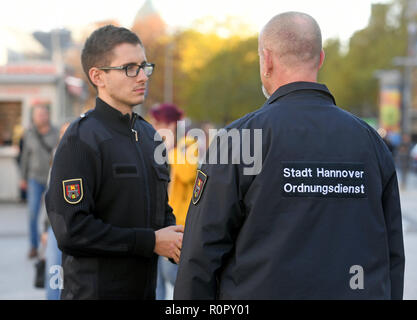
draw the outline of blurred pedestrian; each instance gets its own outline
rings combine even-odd
[[[38,253],[39,240],[38,220],[41,202],[46,187],[49,169],[51,161],[52,151],[58,141],[59,134],[57,129],[51,124],[48,106],[44,104],[37,104],[33,106],[31,115],[32,125],[27,131],[24,136],[23,149],[20,161],[21,174],[22,178],[20,185],[21,189],[27,189],[27,195],[29,211],[29,223],[30,249],[28,255],[29,258],[35,258]]]
[[[170,131],[174,141],[165,140],[167,148],[170,172],[170,183],[168,189],[169,203],[173,210],[178,225],[185,225],[185,221],[186,215],[191,198],[197,167],[197,161],[188,161],[193,159],[187,159],[187,153],[196,142],[193,138],[187,137],[182,137],[176,146],[175,142],[177,141],[177,124],[183,117],[184,112],[173,104],[165,103],[152,108],[150,112],[151,117],[150,121],[156,130],[166,129]],[[167,297],[167,284],[174,286],[178,269],[177,265],[162,257],[159,257],[158,266],[158,274],[156,296],[157,300],[165,300]],[[192,156],[197,159],[198,152],[196,148],[196,152]]]
[[[177,122],[183,119],[184,111],[179,108],[175,105],[170,103],[165,103],[154,106],[150,111],[150,122],[156,131],[161,130],[168,130],[171,134],[174,139],[164,139],[164,141],[167,152],[171,151],[175,147],[176,141]]]
[[[205,163],[199,169],[186,222],[182,251],[174,295],[176,299],[402,299],[404,281],[404,252],[401,213],[396,173],[391,155],[376,131],[365,122],[336,106],[334,98],[326,86],[317,83],[318,72],[324,61],[320,28],[312,17],[304,13],[286,12],[273,17],[262,30],[259,37],[260,75],[265,95],[268,99],[263,107],[230,124],[211,144]],[[213,160],[224,154],[227,160],[217,164]],[[250,163],[245,151],[250,150],[254,158]],[[243,150],[239,156],[234,150]]]
[[[155,296],[158,254],[179,261],[183,227],[175,225],[175,217],[168,203],[167,188],[169,177],[167,166],[156,163],[154,155],[157,144],[154,140],[155,131],[150,124],[132,110],[135,106],[144,102],[148,79],[153,74],[154,64],[147,62],[144,46],[137,35],[125,28],[108,25],[95,30],[86,40],[81,57],[83,68],[90,82],[98,92],[95,109],[85,114],[70,125],[57,148],[51,172],[50,184],[46,196],[46,208],[58,245],[62,252],[62,264],[64,276],[64,286],[60,299],[135,299],[154,300]]]

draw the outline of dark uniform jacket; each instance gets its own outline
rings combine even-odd
[[[154,142],[155,129],[136,114],[124,116],[97,97],[96,108],[71,124],[57,149],[51,173],[50,185],[46,197],[47,212],[60,249],[63,251],[62,263],[64,274],[64,287],[61,299],[155,299],[157,257],[154,253],[155,239],[154,231],[163,227],[175,224],[175,218],[168,204],[167,189],[169,178],[167,165],[158,165],[154,160],[154,150],[160,142]]]
[[[376,132],[363,121],[336,106],[334,99],[326,87],[318,83],[296,82],[281,87],[271,96],[262,108],[236,121],[226,128],[228,133],[235,128],[242,133],[244,129],[262,129],[262,171],[256,175],[243,174],[249,163],[231,164],[204,164],[198,173],[192,201],[188,212],[178,275],[174,295],[176,299],[401,299],[403,294],[404,256],[401,213],[396,173],[390,152]],[[253,153],[255,149],[253,133],[250,146]],[[227,147],[231,153],[231,143],[226,143]]]

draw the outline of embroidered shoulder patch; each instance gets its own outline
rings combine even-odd
[[[197,175],[193,191],[192,203],[195,205],[197,204],[200,199],[204,189],[208,176],[200,170],[197,170]]]
[[[80,178],[76,178],[78,179],[74,179],[62,181],[63,189],[63,194],[64,198],[68,203],[72,204],[76,204],[80,202],[82,200],[83,196],[83,190],[82,179]]]

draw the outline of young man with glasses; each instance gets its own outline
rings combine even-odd
[[[155,129],[132,110],[134,106],[143,103],[148,80],[155,66],[147,61],[143,46],[139,38],[129,30],[108,25],[97,30],[86,40],[81,59],[84,70],[98,94],[95,108],[70,125],[57,150],[51,174],[50,186],[46,198],[47,211],[59,246],[63,253],[62,261],[64,284],[61,299],[155,299],[157,255],[165,256],[179,262],[183,226],[175,226],[175,218],[168,203],[167,188],[169,177],[167,166],[157,164],[154,160],[154,151],[159,143],[154,141]]]

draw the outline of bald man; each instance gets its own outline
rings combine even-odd
[[[180,299],[403,299],[404,255],[401,214],[397,178],[391,154],[378,134],[363,121],[337,107],[334,98],[325,85],[317,84],[317,74],[324,61],[320,28],[313,18],[303,13],[287,12],[273,17],[260,32],[259,40],[260,75],[267,101],[261,108],[226,127],[227,132],[237,131],[244,136],[244,128],[255,133],[257,128],[262,130],[262,138],[240,139],[238,151],[249,147],[255,155],[254,163],[261,164],[260,170],[248,170],[247,161],[238,162],[234,152],[226,165],[209,162],[225,150],[233,150],[233,138],[220,142],[220,148],[214,148],[219,138],[210,147],[206,162],[199,170],[187,218],[179,269],[174,297]],[[244,160],[244,151],[239,160]]]

